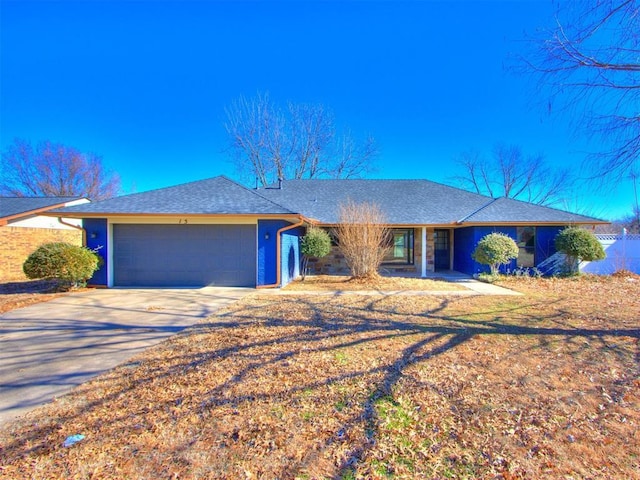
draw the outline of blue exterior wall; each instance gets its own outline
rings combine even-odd
[[[507,226],[492,226],[488,227],[466,227],[455,230],[454,255],[454,270],[472,275],[478,273],[489,272],[490,270],[488,266],[480,264],[471,258],[471,254],[475,248],[479,240],[486,235],[494,232],[505,233],[515,240],[517,239],[517,227]],[[555,237],[559,231],[566,227],[563,226],[536,226],[535,251],[535,264],[537,265],[551,256],[556,253],[555,244]],[[501,267],[501,271],[510,270],[515,270],[518,262],[514,259],[511,263],[505,266]]]
[[[258,220],[258,245],[257,286],[276,284],[277,276],[276,263],[277,259],[276,252],[276,237],[278,230],[292,224],[289,222],[281,220]],[[285,285],[298,276],[300,272],[300,237],[304,234],[305,228],[299,227],[282,233],[281,244],[281,286]]]
[[[536,265],[540,263],[556,253],[555,242],[555,238],[558,233],[566,227],[563,226],[546,226],[542,227],[536,227],[536,235],[535,246],[536,244],[535,259]]]
[[[281,243],[281,263],[282,267],[281,274],[281,286],[285,286],[300,275],[300,263],[301,258],[300,253],[300,237],[304,236],[305,228],[299,227],[294,229],[283,232]]]
[[[279,220],[259,220],[257,231],[258,238],[257,273],[257,285],[267,285],[276,283],[276,235],[278,230],[291,224],[290,222]],[[107,285],[108,257],[108,225],[106,219],[92,219],[83,219],[83,227],[86,232],[86,246],[91,249],[95,249],[102,258],[103,262],[101,267],[88,282],[91,285]],[[281,242],[281,283],[283,287],[300,274],[300,251],[299,240],[305,231],[303,227],[283,232]]]
[[[480,239],[486,235],[496,232],[505,234],[516,240],[517,231],[516,227],[508,226],[487,226],[477,227],[466,227],[454,230],[454,262],[453,269],[457,271],[471,275],[478,273],[490,272],[489,266],[481,264],[472,259],[471,255]],[[501,271],[512,270],[516,268],[517,263],[515,259],[511,263],[501,267]]]
[[[471,275],[476,272],[478,264],[471,258],[471,253],[477,242],[474,227],[465,227],[465,228],[454,229],[454,245],[453,264],[452,268],[457,271]]]
[[[288,222],[280,220],[258,220],[258,224],[257,233],[258,237],[257,274],[257,286],[275,284],[276,280],[276,234],[279,229],[289,225]],[[267,235],[269,238],[265,238]]]
[[[96,271],[92,277],[87,283],[90,285],[107,285],[108,257],[108,227],[106,219],[100,219],[93,218],[89,219],[83,219],[83,227],[86,232],[86,247],[92,250],[95,250],[102,259],[102,266]]]

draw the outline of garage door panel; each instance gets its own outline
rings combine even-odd
[[[256,270],[256,227],[252,225],[140,225],[116,224],[113,229],[114,249],[114,285],[119,286],[199,286],[210,285],[233,286],[255,286]]]

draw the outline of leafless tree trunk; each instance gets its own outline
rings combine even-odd
[[[492,157],[488,159],[476,152],[463,152],[457,160],[464,173],[454,178],[462,187],[480,194],[496,197],[503,196],[543,205],[553,205],[563,201],[563,195],[568,193],[572,187],[574,182],[571,172],[567,169],[554,169],[548,166],[542,154],[525,156],[520,147],[499,144],[494,148]]]
[[[283,178],[295,179],[324,177],[339,178],[357,177],[371,170],[377,151],[374,139],[370,137],[359,147],[349,132],[340,137],[336,135],[333,114],[321,104],[301,104],[289,102],[284,109],[271,101],[269,94],[259,94],[253,98],[240,97],[227,108],[225,127],[229,136],[231,149],[237,169],[248,181],[253,175],[263,187]]]
[[[636,0],[590,0],[579,2],[566,2],[556,15],[556,23],[550,30],[546,30],[536,42],[536,51],[524,61],[527,69],[540,75],[541,85],[551,87],[551,98],[548,105],[550,111],[558,105],[557,99],[561,98],[572,116],[579,116],[586,131],[601,138],[603,150],[592,156],[590,166],[593,178],[607,178],[621,180],[627,172],[637,168],[640,156],[640,33],[640,3]]]
[[[120,191],[120,179],[118,175],[108,171],[104,168],[101,157],[91,153],[85,154],[72,147],[45,141],[41,142],[34,148],[27,140],[15,139],[13,144],[2,154],[2,173],[0,183],[1,194],[16,196],[85,196],[95,201],[116,196]]]
[[[369,203],[355,203],[350,200],[339,206],[339,224],[335,229],[338,245],[351,271],[352,277],[357,279],[364,278],[376,278],[378,274],[378,269],[387,251],[390,231],[386,223],[386,219],[377,204]]]

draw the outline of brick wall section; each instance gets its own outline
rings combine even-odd
[[[350,271],[344,258],[344,257],[337,246],[332,246],[331,251],[328,255],[320,259],[310,258],[308,264],[309,274],[314,275],[322,274],[329,275],[333,274],[338,275],[349,275]]]
[[[427,251],[427,264],[426,268],[427,272],[435,272],[435,241],[434,236],[435,230],[432,228],[427,228],[427,239],[426,243]],[[422,230],[417,228],[415,233],[416,237],[416,243],[418,243],[418,239],[421,246],[422,238]],[[417,259],[419,258],[421,263],[421,257],[416,257]],[[417,247],[421,249],[421,247]]]
[[[314,275],[322,274],[349,275],[350,271],[342,254],[337,246],[332,246],[330,254],[320,259],[310,258],[308,264],[309,270],[309,274]],[[382,268],[388,271],[394,270],[421,273],[422,232],[421,227],[414,229],[414,265],[383,265]],[[434,232],[434,228],[427,228],[427,272],[434,272],[434,253],[435,249]]]
[[[55,242],[65,242],[82,246],[82,231],[78,230],[47,229],[35,228],[2,226],[0,229],[0,282],[27,280],[22,270],[22,265],[29,255],[39,246],[46,243]]]

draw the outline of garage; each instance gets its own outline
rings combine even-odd
[[[113,273],[115,286],[164,287],[192,287],[212,285],[221,286],[247,286],[252,287],[256,285],[256,225],[212,225],[174,224],[170,225],[152,224],[113,224]]]

